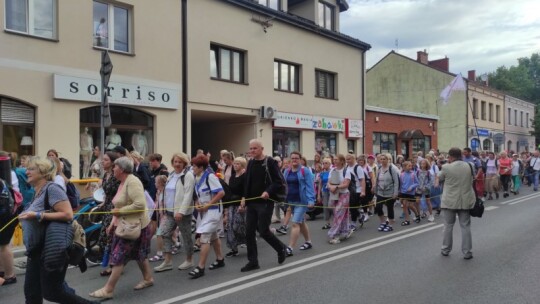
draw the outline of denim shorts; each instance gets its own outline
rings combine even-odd
[[[290,203],[295,206],[292,207],[292,219],[291,219],[293,223],[303,223],[305,220],[305,215],[308,209],[308,207],[306,206],[297,206],[301,203]]]

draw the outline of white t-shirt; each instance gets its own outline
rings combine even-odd
[[[433,163],[431,166],[430,170],[429,170],[434,177],[438,175],[439,171],[440,171],[437,165]]]
[[[512,163],[513,166],[511,174],[514,176],[519,175],[520,166],[520,162],[517,160],[513,160]]]
[[[338,170],[337,168],[333,168],[330,172],[329,177],[329,183],[333,185],[338,185],[342,183],[344,179],[348,179],[351,180],[351,171],[347,168],[344,176],[343,169]],[[339,189],[339,193],[348,193],[348,189],[346,188],[344,189]],[[339,178],[339,180],[337,181],[332,180],[333,175]],[[333,174],[332,172],[337,172]]]
[[[540,170],[540,157],[532,157],[530,160],[530,166],[536,171]]]
[[[196,181],[195,190],[199,199],[199,204],[205,204],[211,201],[212,197],[212,194],[215,194],[223,190],[223,189],[218,179],[214,174],[210,174],[206,172],[205,172],[201,178],[197,178]],[[207,173],[208,175],[208,184],[206,183],[206,179]]]
[[[347,168],[349,175],[351,175],[355,177],[355,181],[356,191],[357,193],[361,193],[362,189],[361,188],[361,184],[360,180],[365,178],[365,177],[362,171],[362,168],[359,164],[356,170],[356,173],[354,169],[357,165],[355,165],[352,167],[348,166]]]
[[[59,175],[56,175],[54,178],[53,182],[56,184],[60,185],[63,190],[66,191],[67,191],[66,185],[65,181],[63,177]]]
[[[174,173],[171,173],[165,187],[165,207],[169,210],[167,211],[171,211],[175,208],[174,207],[176,192],[176,188],[179,178],[180,180],[181,173],[176,174],[178,173],[172,172]]]

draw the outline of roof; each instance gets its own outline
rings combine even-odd
[[[344,34],[326,29],[319,26],[313,21],[293,14],[269,8],[251,0],[221,0],[223,1],[249,10],[257,13],[266,15],[275,19],[283,22],[311,32],[313,33],[336,41],[356,48],[365,51],[371,49],[371,45],[360,40]],[[342,0],[338,0],[341,10],[341,6],[346,4],[348,9],[347,1]]]
[[[434,66],[432,66],[418,62],[418,61],[398,53],[393,50],[390,52],[378,61],[377,63],[367,70],[366,74],[367,73],[374,68],[385,59],[392,54],[396,55],[410,61],[435,70],[446,74],[455,77],[457,74],[452,73],[445,70],[440,69]],[[462,78],[466,81],[468,81],[468,79],[464,78]]]

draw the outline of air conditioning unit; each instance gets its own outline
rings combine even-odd
[[[260,109],[260,117],[261,119],[270,120],[275,120],[277,117],[277,112],[275,108],[270,106],[262,106]]]

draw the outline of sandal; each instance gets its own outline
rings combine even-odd
[[[201,248],[201,246],[196,244],[195,244],[193,248],[194,253],[195,252],[199,252]]]
[[[220,259],[222,260],[217,260],[209,265],[209,270],[212,270],[220,268],[225,266],[224,259]]]
[[[306,242],[301,246],[298,248],[301,250],[307,250],[312,248],[313,247],[311,242]]]
[[[106,292],[104,288],[102,288],[100,289],[95,291],[89,294],[90,297],[106,300],[104,299],[112,299],[113,297],[113,293],[111,292]]]
[[[15,276],[8,278],[3,278],[5,277],[0,278],[0,280],[4,280],[3,281],[0,285],[1,286],[3,286],[13,284],[17,282],[17,280]]]
[[[163,255],[156,255],[148,260],[151,262],[156,262],[164,260],[164,259]]]
[[[179,252],[179,248],[174,246],[173,245],[171,252],[172,255],[177,255]]]
[[[386,226],[383,230],[383,232],[388,232],[393,231],[393,230],[392,226],[388,226],[390,225]]]
[[[378,231],[382,231],[381,232],[386,228],[388,224],[384,223],[383,223],[378,227]]]
[[[401,226],[406,226],[410,225],[410,221],[406,220],[407,221],[403,221],[401,224]]]
[[[148,281],[144,280],[140,282],[134,287],[134,290],[141,290],[150,287],[154,285],[154,282],[152,281]]]
[[[111,275],[112,271],[111,269],[106,269],[100,272],[100,276],[104,277],[109,276]]]
[[[421,221],[421,220],[420,216],[416,216],[418,217],[415,217],[414,222],[416,223],[420,223]]]
[[[326,224],[321,228],[324,230],[330,229],[331,227],[331,225],[327,223],[328,224]]]
[[[205,269],[198,266],[196,266],[192,271],[188,273],[192,278],[192,279],[196,279],[205,275],[204,274]]]

